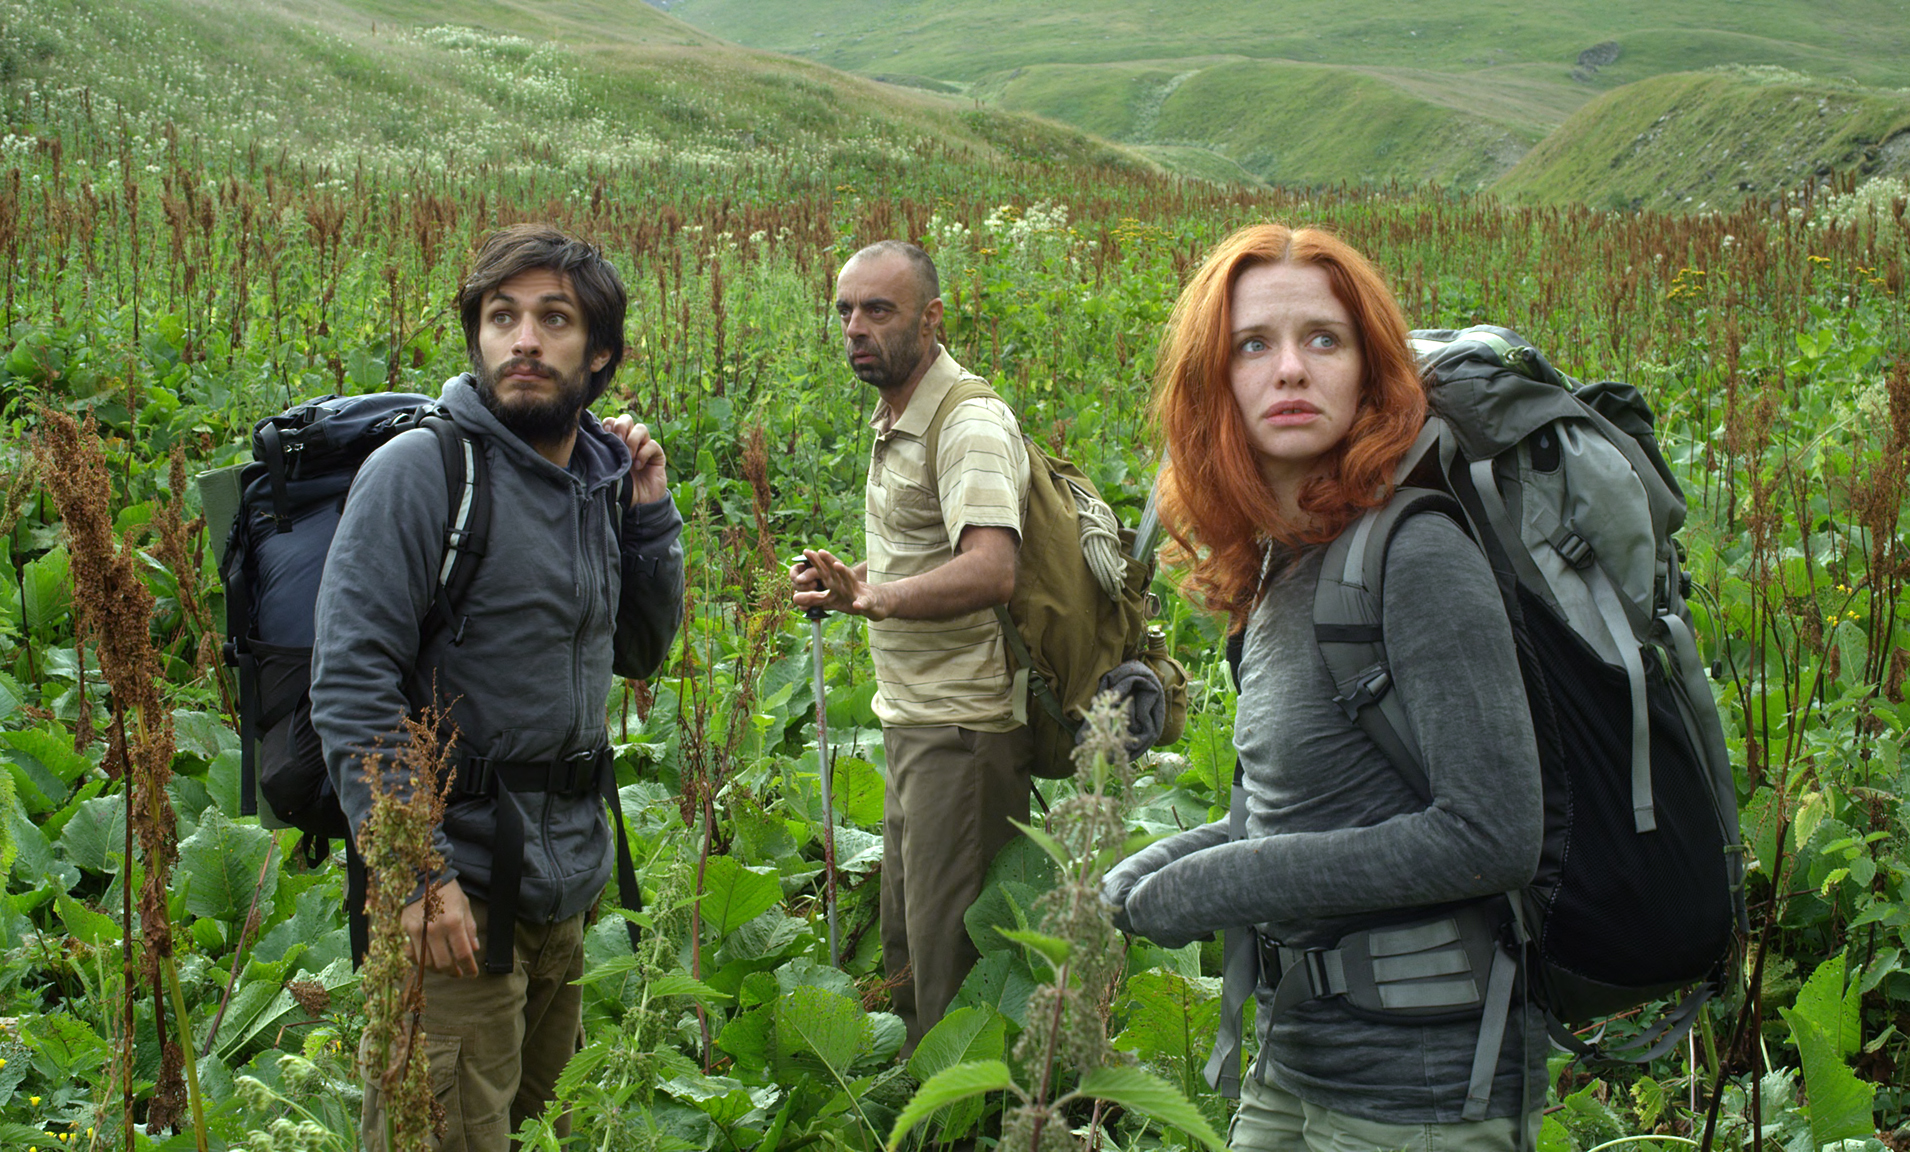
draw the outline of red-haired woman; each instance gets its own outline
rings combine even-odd
[[[1455,522],[1437,513],[1406,517],[1387,551],[1381,617],[1394,688],[1406,702],[1433,796],[1429,804],[1341,707],[1315,638],[1313,606],[1324,546],[1391,494],[1394,475],[1425,421],[1426,399],[1397,302],[1369,261],[1330,233],[1268,224],[1245,228],[1218,245],[1181,294],[1163,348],[1153,409],[1170,458],[1162,477],[1163,509],[1195,599],[1226,615],[1242,642],[1235,742],[1246,786],[1245,838],[1231,840],[1225,820],[1156,843],[1111,871],[1105,891],[1121,926],[1170,947],[1250,924],[1259,930],[1261,1055],[1246,1078],[1230,1139],[1236,1148],[1350,1152],[1366,1148],[1429,1151],[1520,1147],[1543,1102],[1543,1020],[1514,1002],[1502,1035],[1480,1044],[1491,949],[1468,955],[1460,929],[1476,899],[1517,890],[1532,878],[1539,858],[1543,814],[1537,751],[1510,627],[1488,564]]]

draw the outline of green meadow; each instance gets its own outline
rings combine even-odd
[[[604,701],[642,894],[643,945],[632,954],[614,885],[588,938],[583,1049],[520,1142],[533,1149],[906,1149],[969,1137],[1012,1150],[1217,1148],[1229,1109],[1199,1078],[1218,1021],[1218,943],[1168,950],[1116,936],[1091,899],[1097,875],[1124,850],[1225,813],[1234,755],[1220,624],[1160,573],[1158,625],[1193,677],[1185,738],[1130,765],[1104,753],[1045,790],[1049,815],[1001,858],[967,925],[983,957],[946,1022],[905,1062],[875,933],[884,764],[863,627],[829,618],[821,650],[834,791],[824,806],[809,623],[790,609],[782,558],[810,544],[859,550],[870,397],[843,364],[831,308],[833,272],[862,243],[906,236],[941,266],[950,352],[997,383],[1030,434],[1079,463],[1128,523],[1138,522],[1159,458],[1144,413],[1163,322],[1202,254],[1237,225],[1271,218],[1333,227],[1377,261],[1416,327],[1508,324],[1576,377],[1636,383],[1687,498],[1692,605],[1732,756],[1750,871],[1751,931],[1688,1042],[1643,1068],[1550,1064],[1544,1152],[1660,1146],[1902,1152],[1910,1119],[1910,771],[1901,754],[1910,714],[1910,324],[1903,304],[1910,244],[1904,185],[1841,162],[1734,197],[1673,169],[1584,198],[1593,170],[1530,150],[1517,202],[1466,190],[1462,160],[1556,123],[1583,134],[1587,155],[1681,146],[1730,181],[1746,120],[1671,116],[1650,142],[1608,126],[1681,106],[1818,121],[1822,149],[1889,152],[1890,7],[1694,5],[1718,30],[1786,46],[1748,73],[1624,74],[1682,50],[1578,18],[1504,15],[1502,73],[1468,81],[1442,54],[1481,51],[1490,26],[1293,20],[1212,54],[1225,10],[1197,4],[1170,19],[1055,6],[1014,45],[1007,7],[972,7],[968,71],[900,40],[942,27],[931,6],[813,6],[866,36],[897,36],[886,60],[790,59],[629,1],[513,4],[0,1],[0,1059],[0,1148],[345,1149],[357,1147],[361,1041],[384,1046],[403,981],[348,961],[340,860],[300,861],[294,836],[241,813],[235,688],[220,658],[226,603],[193,474],[245,460],[254,421],[317,394],[433,390],[467,363],[450,295],[475,242],[501,223],[542,218],[599,240],[630,285],[629,357],[598,409],[648,421],[670,453],[670,492],[687,519],[688,620],[662,671]],[[1266,132],[1251,104],[1338,101],[1339,135],[1405,152],[1376,188],[1318,167],[1336,135]],[[1615,37],[1628,43],[1602,102],[1663,88],[1633,110],[1568,109],[1538,58]],[[1096,69],[1078,128],[1021,114],[966,87],[1020,67],[1032,82]],[[1436,99],[1388,103],[1449,73],[1468,92],[1524,91],[1516,112],[1427,119]],[[1861,43],[1877,60],[1841,87],[1776,73]],[[1135,40],[1124,56],[1016,56],[1088,31]],[[1287,165],[1295,186],[1268,187],[1248,162]],[[832,965],[825,905],[838,900],[841,961]],[[1608,1022],[1610,1036],[1635,1035],[1651,1012]],[[1765,141],[1759,165],[1803,163]],[[1158,140],[1108,142],[1143,121]],[[1449,164],[1449,188],[1412,173]],[[869,13],[913,14],[884,32]]]

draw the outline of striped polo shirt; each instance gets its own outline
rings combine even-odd
[[[867,579],[880,583],[925,573],[951,560],[963,530],[969,526],[1021,529],[1030,475],[1028,457],[1014,413],[996,397],[966,400],[950,410],[940,437],[938,475],[931,478],[925,438],[938,406],[956,381],[973,377],[938,346],[938,355],[897,419],[882,401],[869,421],[875,432],[865,493]],[[958,725],[976,730],[1000,732],[1017,728],[1005,642],[992,608],[947,619],[870,621],[869,633],[877,687],[873,708],[884,726]]]

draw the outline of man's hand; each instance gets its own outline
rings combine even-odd
[[[432,918],[427,928],[424,921],[424,897],[412,902],[403,909],[400,922],[407,935],[407,951],[411,961],[430,970],[453,976],[475,976],[479,972],[475,956],[478,943],[474,920],[468,900],[455,878],[437,890],[442,902],[440,913]]]
[[[789,573],[796,589],[793,599],[799,609],[817,608],[863,616],[869,619],[941,620],[1006,604],[1013,594],[1019,543],[1018,533],[1004,527],[966,527],[951,560],[927,572],[883,583],[868,582],[866,561],[851,566],[822,549],[804,550],[804,560],[792,566]]]
[[[794,603],[801,609],[821,608],[825,610],[860,615],[875,620],[885,619],[889,615],[876,586],[866,582],[866,561],[852,566],[821,549],[805,549],[803,561],[791,566],[790,575],[795,586]]]
[[[618,415],[604,422],[604,428],[624,442],[631,455],[632,505],[654,502],[667,494],[666,471],[666,456],[661,444],[652,438],[646,425],[638,422],[630,415]]]

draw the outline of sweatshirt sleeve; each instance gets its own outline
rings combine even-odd
[[[406,680],[419,655],[420,627],[436,587],[436,567],[442,554],[448,498],[442,458],[430,430],[407,432],[371,455],[356,476],[327,557],[315,607],[315,639],[311,701],[313,727],[322,741],[328,770],[344,812],[355,833],[369,813],[371,798],[365,768],[373,758],[388,761],[404,741],[401,725],[410,708]],[[434,832],[434,845],[448,862],[451,847],[441,828]]]
[[[1397,691],[1402,691],[1434,794],[1431,805],[1358,827],[1270,835],[1221,844],[1181,856],[1136,884],[1124,903],[1134,930],[1170,948],[1227,927],[1276,921],[1310,921],[1466,899],[1517,888],[1532,878],[1542,843],[1543,805],[1537,750],[1509,624],[1494,580],[1482,556],[1450,519],[1424,514],[1403,525],[1388,554],[1381,620]]]
[[[613,670],[622,677],[639,678],[652,674],[663,662],[680,625],[683,611],[684,564],[680,536],[684,521],[667,491],[663,498],[626,509],[620,534],[621,584],[614,639]]]

